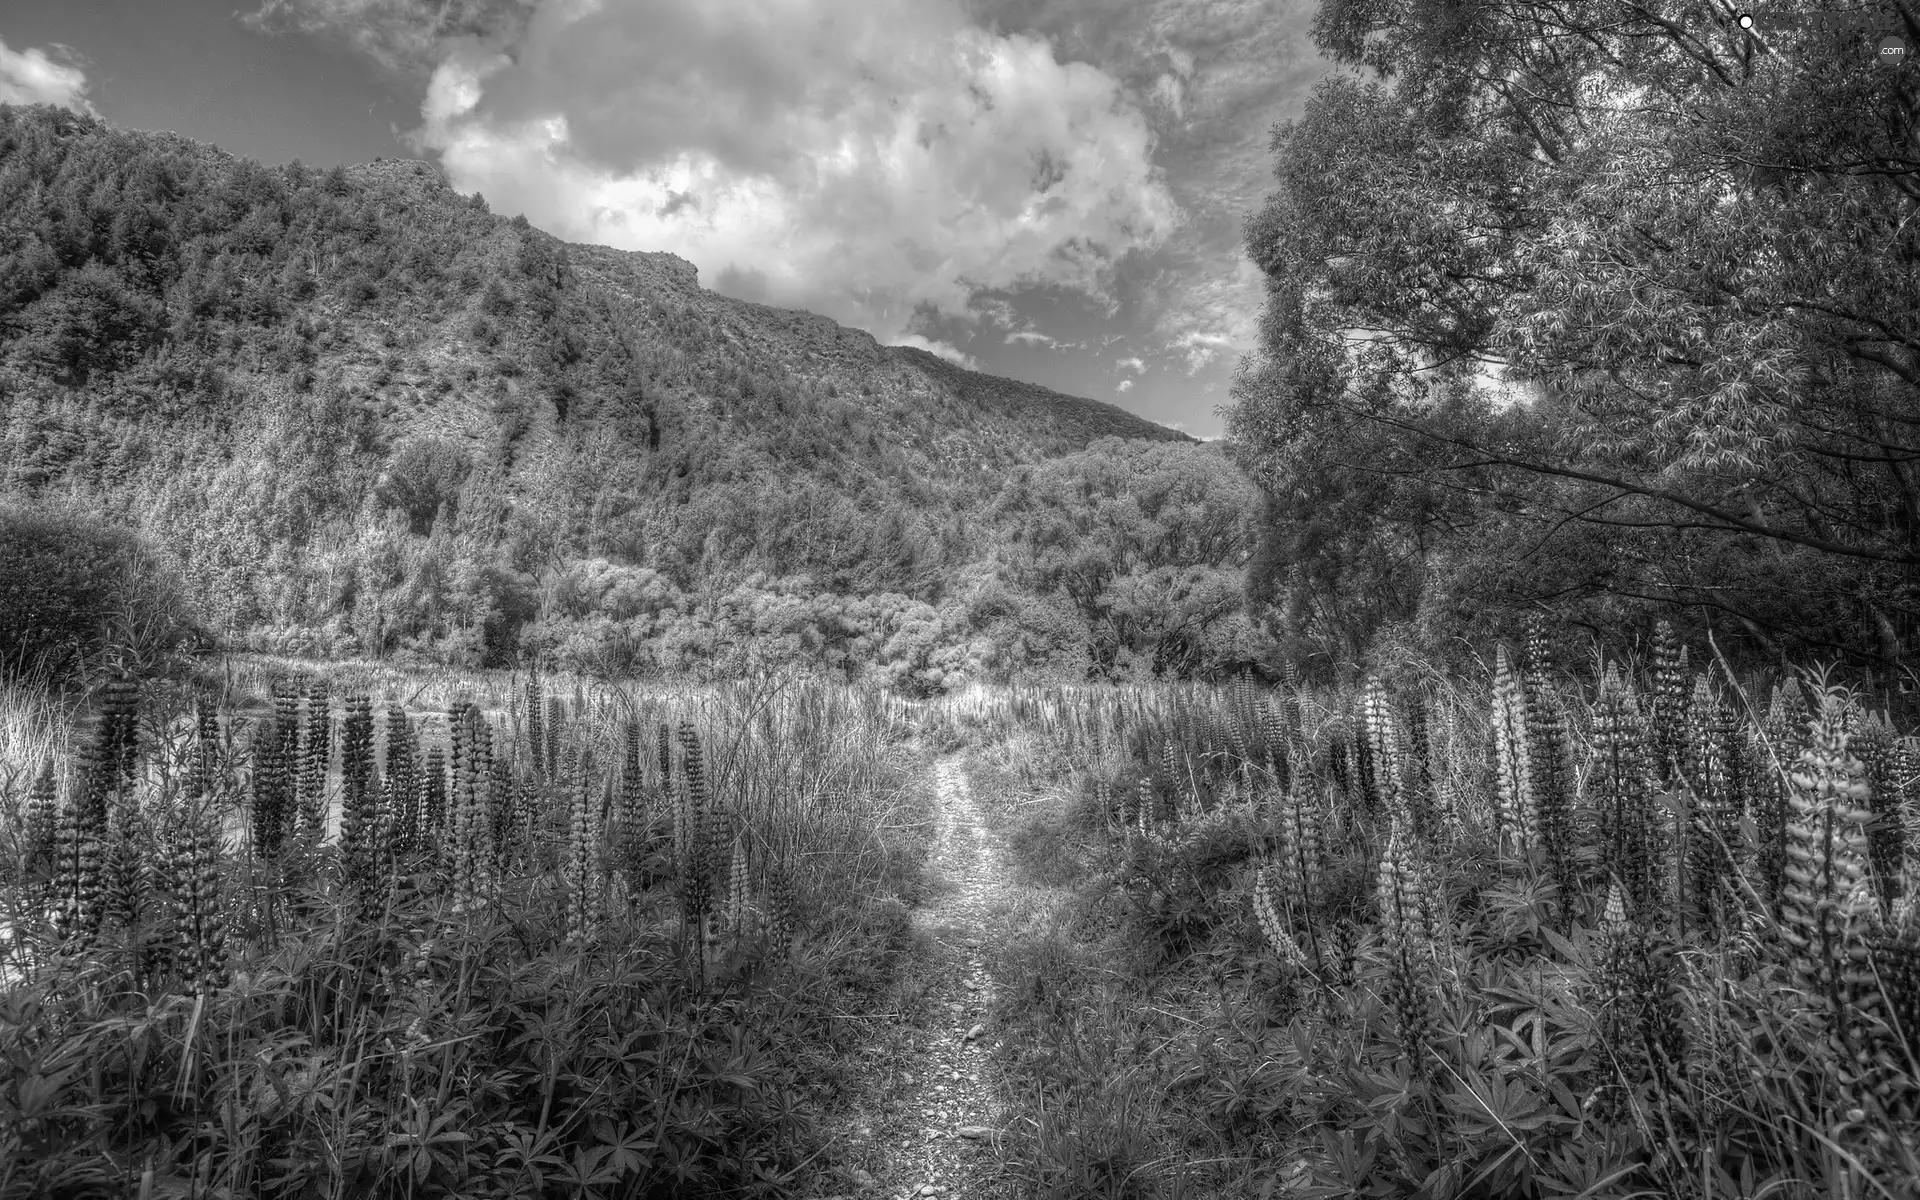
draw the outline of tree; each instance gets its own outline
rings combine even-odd
[[[134,534],[67,512],[9,504],[0,505],[0,646],[7,648],[0,670],[8,679],[35,675],[55,683],[75,679],[113,651],[125,652],[133,661],[148,663],[199,641],[206,635],[184,602],[179,585],[160,556]]]
[[[1277,191],[1247,224],[1247,251],[1270,279],[1261,346],[1236,381],[1228,428],[1232,452],[1272,497],[1258,590],[1305,637],[1312,614],[1383,593],[1396,597],[1346,637],[1399,621],[1437,621],[1471,579],[1486,585],[1469,626],[1546,601],[1599,621],[1624,599],[1682,606],[1730,621],[1751,646],[1784,638],[1884,661],[1916,628],[1915,566],[1920,566],[1920,230],[1909,222],[1920,196],[1912,73],[1880,70],[1839,32],[1805,29],[1759,37],[1704,18],[1631,3],[1465,10],[1434,0],[1384,7],[1362,0],[1327,0],[1314,26],[1323,53],[1380,77],[1324,81],[1300,121],[1275,129]],[[1434,634],[1463,631],[1457,610]]]
[[[410,442],[397,452],[377,487],[376,496],[385,507],[401,509],[407,516],[411,533],[417,536],[429,535],[440,515],[454,516],[460,490],[473,466],[464,447],[443,438],[429,437]]]
[[[68,275],[13,319],[20,336],[13,349],[15,360],[73,386],[84,386],[94,373],[116,371],[131,364],[157,342],[164,325],[164,314],[156,300],[130,290],[116,272],[96,262]]]

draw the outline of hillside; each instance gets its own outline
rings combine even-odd
[[[1236,573],[1248,555],[1253,493],[1216,450],[1111,406],[977,373],[805,313],[734,300],[701,288],[693,265],[673,255],[567,244],[452,190],[428,164],[395,160],[335,169],[269,168],[174,135],[127,132],[57,109],[0,108],[0,397],[7,494],[45,507],[57,495],[147,534],[178,561],[208,625],[244,641],[508,662],[524,653],[680,671],[810,657],[853,671],[889,650],[927,681],[1013,667],[996,644],[1030,645],[1019,663],[1073,674],[1135,660],[1182,672],[1246,654],[1245,638],[1208,639],[1238,609]],[[1129,614],[1152,590],[1201,598],[1162,635]]]

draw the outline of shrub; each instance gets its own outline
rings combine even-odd
[[[36,675],[55,686],[74,681],[116,650],[144,665],[202,639],[205,632],[189,611],[180,588],[160,559],[135,534],[78,516],[0,502],[0,645],[7,649],[0,670],[9,681]]]
[[[471,471],[471,461],[465,449],[456,443],[442,438],[424,438],[409,443],[396,452],[386,473],[377,487],[376,497],[384,506],[401,510],[407,515],[411,532],[417,536],[429,535],[444,506],[447,515],[452,515],[460,488]]]

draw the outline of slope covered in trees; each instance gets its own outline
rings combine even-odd
[[[1270,278],[1261,352],[1242,367],[1228,433],[1235,458],[1261,481],[1270,512],[1251,585],[1281,630],[1338,659],[1390,644],[1458,649],[1544,605],[1613,638],[1654,603],[1733,653],[1841,655],[1886,679],[1902,674],[1920,615],[1920,224],[1920,136],[1914,66],[1877,66],[1869,35],[1822,24],[1743,31],[1700,1],[1512,6],[1327,0],[1314,30],[1323,54],[1376,78],[1331,77],[1298,121],[1275,130],[1277,190],[1247,225],[1247,250]],[[1919,34],[1910,5],[1880,5],[1868,14]],[[1507,395],[1484,377],[1504,370]]]
[[[865,671],[917,688],[1012,672],[1193,671],[1254,654],[1253,636],[1224,581],[1248,556],[1255,515],[1247,482],[1215,449],[1113,407],[967,371],[811,315],[732,300],[701,289],[692,266],[673,256],[566,244],[453,191],[424,163],[386,161],[349,169],[269,168],[172,135],[132,134],[56,108],[0,108],[0,490],[29,509],[137,529],[171,562],[207,628],[255,645],[499,664],[523,654],[615,670],[717,673],[794,661]],[[1138,607],[1157,588],[1174,609],[1148,620]]]

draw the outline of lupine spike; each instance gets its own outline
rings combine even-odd
[[[481,899],[492,899],[496,896],[498,879],[492,868],[497,854],[493,838],[494,787],[497,776],[495,769],[493,723],[477,707],[470,711],[475,730],[474,741],[475,757],[474,768],[475,782],[471,826],[474,837],[474,870],[476,896]]]
[[[637,836],[645,824],[646,806],[646,793],[643,772],[643,750],[639,722],[628,719],[622,726],[624,752],[620,782],[620,809],[622,826],[626,833]]]
[[[1640,958],[1637,932],[1629,919],[1628,890],[1617,876],[1611,880],[1597,938],[1594,981],[1597,993],[1598,1034],[1612,1068],[1588,1102],[1600,1121],[1616,1122],[1625,1114],[1629,1090],[1645,1078],[1647,1062],[1640,1035],[1636,985]]]
[[[446,751],[436,742],[426,749],[424,775],[421,791],[423,817],[429,842],[434,849],[437,857],[445,851],[448,835],[448,767]]]
[[[1513,844],[1524,859],[1531,847],[1534,806],[1532,772],[1525,718],[1525,698],[1519,676],[1512,670],[1504,645],[1497,647],[1492,718],[1495,747],[1496,816],[1501,844]]]
[[[1263,933],[1284,962],[1311,975],[1311,964],[1291,933],[1281,913],[1281,906],[1277,897],[1280,885],[1276,884],[1277,868],[1271,864],[1259,868],[1255,874],[1253,892],[1255,914]]]
[[[1688,711],[1683,780],[1690,793],[1690,817],[1682,845],[1688,880],[1687,914],[1710,944],[1718,941],[1728,931],[1732,864],[1726,848],[1737,835],[1737,823],[1728,813],[1728,775],[1724,755],[1725,738],[1721,727],[1733,720],[1704,674],[1696,677]]]
[[[1286,723],[1281,713],[1281,703],[1277,698],[1270,701],[1262,701],[1260,707],[1261,724],[1265,739],[1267,761],[1274,778],[1274,785],[1281,794],[1285,794],[1291,786],[1291,766],[1288,752]]]
[[[1351,764],[1348,751],[1348,740],[1343,732],[1337,728],[1328,737],[1328,770],[1342,798],[1350,804],[1353,799]]]
[[[1794,786],[1781,929],[1791,966],[1803,989],[1825,1013],[1836,1049],[1849,1061],[1862,1051],[1846,968],[1862,930],[1852,907],[1865,892],[1868,849],[1864,826],[1870,818],[1863,764],[1850,752],[1839,693],[1829,691],[1820,697],[1818,715],[1812,719],[1808,746],[1792,776]]]
[[[1566,716],[1547,673],[1550,650],[1543,623],[1536,621],[1529,638],[1528,671],[1522,677],[1529,779],[1533,799],[1529,835],[1542,847],[1551,876],[1561,885],[1563,896],[1571,894],[1574,884],[1573,865],[1576,855],[1573,802],[1574,780]]]
[[[130,794],[117,805],[103,854],[102,915],[106,923],[126,928],[139,925],[151,891],[148,856],[152,846],[146,819],[134,795]]]
[[[1683,730],[1687,715],[1689,674],[1686,648],[1680,644],[1671,623],[1663,619],[1657,623],[1654,638],[1654,655],[1651,747],[1655,779],[1662,784],[1671,781],[1674,765],[1685,757]]]
[[[1637,913],[1653,911],[1659,902],[1656,887],[1662,848],[1656,840],[1651,808],[1651,779],[1645,751],[1645,736],[1635,695],[1616,668],[1610,664],[1604,673],[1595,707],[1593,763],[1588,778],[1589,796],[1599,818],[1602,863]]]
[[[183,965],[189,984],[202,994],[224,987],[227,981],[227,934],[220,898],[220,837],[217,821],[204,806],[196,806],[187,813],[177,839],[162,859],[169,892],[173,898],[178,961]]]
[[[1864,780],[1868,788],[1866,807],[1873,815],[1867,834],[1870,871],[1882,918],[1889,915],[1901,893],[1901,872],[1904,836],[1893,734],[1878,714],[1868,714],[1852,744],[1865,769]]]
[[[71,800],[61,810],[55,839],[54,918],[56,932],[64,948],[73,953],[81,952],[91,945],[97,935],[103,915],[103,895],[104,848],[99,833],[79,805]]]
[[[139,687],[137,681],[124,674],[118,674],[103,682],[98,731],[102,749],[103,787],[102,799],[119,799],[132,789],[137,775],[140,754],[138,727]],[[105,820],[104,803],[100,813],[101,822]]]
[[[530,749],[530,765],[533,775],[542,778],[547,777],[542,696],[540,683],[537,677],[530,677],[525,685],[524,692],[527,714],[527,744]]]
[[[332,747],[332,719],[328,682],[322,678],[316,677],[309,682],[306,706],[306,717],[301,748],[301,769],[298,793],[298,821],[302,836],[309,844],[318,844],[323,837],[327,814],[325,787],[330,764]]]
[[[566,783],[569,806],[569,833],[566,875],[567,893],[568,941],[577,947],[588,943],[599,917],[594,851],[598,841],[593,824],[594,805],[588,773],[575,747],[569,743],[566,753],[568,768]]]
[[[371,698],[363,693],[347,697],[347,713],[342,730],[342,794],[340,840],[340,859],[343,882],[365,897],[377,878],[378,783],[374,777],[374,736]]]
[[[687,916],[702,926],[715,901],[710,848],[708,844],[708,800],[701,742],[691,724],[683,724],[679,731],[686,788],[682,809],[681,853],[684,860],[682,898]]]
[[[784,957],[790,948],[798,931],[798,905],[793,889],[784,869],[776,862],[769,861],[766,868],[764,890],[769,929],[776,957]]]
[[[1397,820],[1391,823],[1388,841],[1379,866],[1376,891],[1381,917],[1387,973],[1386,1001],[1395,1014],[1404,1051],[1424,1066],[1424,1050],[1433,1032],[1433,1014],[1436,998],[1431,991],[1434,946],[1426,941],[1413,894],[1420,885],[1419,875],[1414,869],[1407,845],[1407,835]]]
[[[59,818],[59,808],[52,756],[44,761],[41,770],[29,792],[26,811],[27,831],[27,858],[29,866],[51,865]]]
[[[530,778],[524,778],[520,781],[517,800],[517,833],[526,848],[527,858],[531,861],[536,845],[536,832],[538,824],[540,791],[538,785]]]
[[[294,816],[295,787],[293,754],[297,749],[298,727],[298,695],[288,682],[278,680],[273,687],[274,715],[256,726],[251,747],[252,771],[250,780],[252,833],[256,850],[269,861],[279,856]]]
[[[1436,792],[1431,750],[1429,712],[1425,699],[1417,692],[1408,697],[1408,756],[1404,769],[1407,805],[1415,837],[1422,840],[1431,839],[1437,834],[1439,823],[1436,808]]]
[[[731,849],[728,907],[728,925],[737,938],[743,927],[748,886],[748,852],[743,830],[735,836]]]
[[[188,789],[189,797],[196,799],[212,797],[218,784],[221,743],[220,727],[216,707],[208,700],[202,697],[196,704],[196,734],[194,742],[193,763]]]
[[[518,795],[507,759],[503,756],[492,759],[489,780],[489,833],[488,842],[491,852],[488,862],[489,886],[495,886],[505,875],[516,851],[519,840],[519,812]]]
[[[1400,785],[1398,757],[1398,736],[1385,686],[1378,677],[1369,677],[1363,701],[1364,728],[1368,753],[1366,761],[1371,765],[1373,792],[1369,799],[1369,811],[1377,804],[1384,807],[1391,818],[1407,816],[1402,810],[1404,799]]]

